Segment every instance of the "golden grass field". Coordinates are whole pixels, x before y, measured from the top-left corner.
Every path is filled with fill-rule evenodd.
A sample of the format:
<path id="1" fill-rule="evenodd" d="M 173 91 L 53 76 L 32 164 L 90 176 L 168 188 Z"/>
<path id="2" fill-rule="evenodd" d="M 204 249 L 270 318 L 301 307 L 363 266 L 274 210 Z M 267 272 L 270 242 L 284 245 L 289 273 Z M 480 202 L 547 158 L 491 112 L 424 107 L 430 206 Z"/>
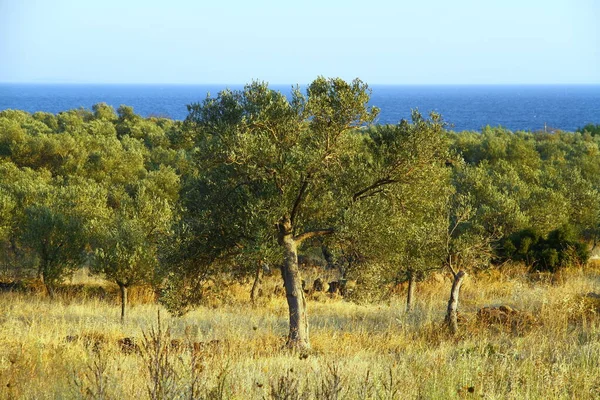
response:
<path id="1" fill-rule="evenodd" d="M 300 355 L 283 349 L 287 327 L 287 307 L 283 296 L 263 296 L 255 307 L 249 304 L 249 285 L 231 284 L 225 296 L 176 319 L 162 309 L 159 333 L 157 316 L 160 305 L 144 301 L 144 290 L 133 293 L 127 322 L 120 324 L 117 298 L 67 293 L 52 301 L 39 294 L 0 293 L 0 399 L 144 399 L 148 398 L 271 399 L 600 399 L 600 302 L 584 296 L 591 292 L 600 293 L 600 264 L 551 276 L 532 277 L 517 268 L 502 272 L 492 271 L 470 275 L 462 289 L 460 302 L 461 322 L 459 335 L 451 337 L 442 325 L 451 282 L 439 274 L 418 285 L 416 309 L 411 315 L 404 312 L 404 288 L 388 300 L 374 305 L 358 305 L 320 293 L 309 296 L 312 351 Z M 521 310 L 529 317 L 524 321 L 483 321 L 476 316 L 481 307 L 502 304 Z M 274 275 L 263 282 L 264 292 L 270 294 L 281 279 Z M 90 280 L 86 285 L 107 285 L 109 294 L 117 292 L 106 283 Z"/>

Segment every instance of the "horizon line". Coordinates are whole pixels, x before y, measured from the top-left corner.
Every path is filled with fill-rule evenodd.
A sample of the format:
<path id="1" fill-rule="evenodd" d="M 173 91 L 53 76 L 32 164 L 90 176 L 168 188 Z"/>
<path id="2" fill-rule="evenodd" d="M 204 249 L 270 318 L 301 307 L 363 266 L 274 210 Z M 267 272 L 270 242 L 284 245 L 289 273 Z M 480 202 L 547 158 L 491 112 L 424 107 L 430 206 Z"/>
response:
<path id="1" fill-rule="evenodd" d="M 235 86 L 243 86 L 253 82 L 265 82 L 270 85 L 274 85 L 281 86 L 286 85 L 297 86 L 306 86 L 311 83 L 273 83 L 265 80 L 255 79 L 249 82 L 239 83 L 235 82 L 225 83 L 221 82 L 213 83 L 179 83 L 157 82 L 63 82 L 41 81 L 36 81 L 8 82 L 0 81 L 0 85 L 89 85 L 99 85 L 114 86 L 118 85 L 139 86 L 224 86 L 230 85 Z M 599 86 L 600 82 L 574 83 L 474 83 L 371 83 L 364 81 L 363 82 L 370 86 Z"/>

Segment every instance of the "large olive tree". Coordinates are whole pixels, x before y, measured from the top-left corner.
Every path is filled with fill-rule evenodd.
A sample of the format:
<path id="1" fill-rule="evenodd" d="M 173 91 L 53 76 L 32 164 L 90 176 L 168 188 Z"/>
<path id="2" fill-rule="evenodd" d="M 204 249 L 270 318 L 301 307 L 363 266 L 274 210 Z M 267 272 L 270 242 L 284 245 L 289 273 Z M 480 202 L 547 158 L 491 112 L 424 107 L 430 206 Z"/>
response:
<path id="1" fill-rule="evenodd" d="M 316 238 L 333 234 L 343 222 L 344 213 L 362 200 L 381 195 L 386 187 L 405 181 L 417 170 L 432 160 L 419 160 L 418 153 L 407 155 L 397 150 L 397 141 L 391 139 L 404 135 L 407 140 L 415 131 L 407 126 L 376 136 L 359 128 L 375 120 L 377 109 L 368 107 L 370 92 L 367 85 L 358 80 L 348 83 L 340 79 L 327 79 L 320 77 L 308 86 L 305 95 L 295 88 L 289 98 L 261 83 L 252 83 L 240 91 L 225 91 L 201 103 L 190 105 L 187 125 L 196 138 L 196 174 L 186 179 L 184 197 L 185 214 L 182 220 L 193 240 L 194 250 L 188 253 L 202 258 L 209 264 L 251 248 L 269 247 L 273 237 L 280 249 L 282 272 L 289 310 L 290 329 L 288 339 L 288 347 L 303 349 L 310 347 L 306 305 L 298 263 L 298 248 Z"/>

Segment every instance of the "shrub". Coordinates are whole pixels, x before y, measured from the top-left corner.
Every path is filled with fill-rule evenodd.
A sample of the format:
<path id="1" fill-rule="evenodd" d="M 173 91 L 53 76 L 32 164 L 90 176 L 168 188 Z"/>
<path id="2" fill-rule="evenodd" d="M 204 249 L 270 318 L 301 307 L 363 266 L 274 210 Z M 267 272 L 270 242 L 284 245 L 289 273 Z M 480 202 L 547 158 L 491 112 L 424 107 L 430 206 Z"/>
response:
<path id="1" fill-rule="evenodd" d="M 518 261 L 524 262 L 531 270 L 555 272 L 559 269 L 571 265 L 581 265 L 585 263 L 589 257 L 586 245 L 578 240 L 573 228 L 567 225 L 549 233 L 545 239 L 533 229 L 529 228 L 515 233 L 506 238 L 499 252 L 500 259 Z"/>

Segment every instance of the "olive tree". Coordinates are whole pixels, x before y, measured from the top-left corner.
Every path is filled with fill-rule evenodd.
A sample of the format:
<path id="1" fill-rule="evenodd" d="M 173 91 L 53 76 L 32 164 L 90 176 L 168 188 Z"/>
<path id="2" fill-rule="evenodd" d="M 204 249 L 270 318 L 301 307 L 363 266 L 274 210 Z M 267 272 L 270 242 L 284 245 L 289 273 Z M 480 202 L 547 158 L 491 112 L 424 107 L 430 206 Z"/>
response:
<path id="1" fill-rule="evenodd" d="M 305 96 L 296 87 L 289 98 L 261 83 L 252 83 L 240 91 L 223 91 L 215 98 L 208 98 L 202 103 L 189 106 L 188 128 L 194 131 L 197 144 L 196 155 L 197 175 L 188 180 L 183 221 L 195 239 L 196 254 L 213 263 L 247 247 L 269 245 L 263 238 L 274 237 L 280 250 L 281 268 L 289 311 L 288 347 L 303 349 L 310 348 L 307 309 L 298 262 L 298 249 L 312 240 L 334 234 L 343 223 L 344 212 L 368 198 L 380 196 L 386 187 L 406 181 L 415 171 L 431 162 L 413 155 L 418 161 L 405 158 L 403 152 L 394 152 L 393 140 L 386 144 L 387 136 L 410 136 L 419 130 L 409 129 L 407 121 L 397 130 L 380 137 L 371 135 L 359 128 L 373 121 L 379 110 L 368 107 L 370 92 L 367 85 L 358 80 L 348 83 L 340 79 L 318 78 L 307 87 Z"/>
<path id="2" fill-rule="evenodd" d="M 403 121 L 396 126 L 376 126 L 369 131 L 370 143 L 370 161 L 356 165 L 366 175 L 388 176 L 391 167 L 395 169 L 393 183 L 381 186 L 367 196 L 357 200 L 344 214 L 344 228 L 338 245 L 346 246 L 346 253 L 353 252 L 360 255 L 361 265 L 355 265 L 351 274 L 361 282 L 353 298 L 361 299 L 381 293 L 382 284 L 408 282 L 406 309 L 410 311 L 414 305 L 416 283 L 429 271 L 441 268 L 442 261 L 441 250 L 445 225 L 446 206 L 445 197 L 450 188 L 451 161 L 443 123 L 439 115 L 433 113 L 428 120 L 415 110 L 411 123 Z"/>
<path id="3" fill-rule="evenodd" d="M 260 238 L 267 228 L 275 227 L 271 232 L 281 250 L 282 271 L 289 311 L 290 330 L 287 345 L 296 348 L 310 348 L 306 304 L 298 263 L 298 247 L 313 238 L 334 233 L 333 222 L 338 204 L 335 194 L 339 182 L 336 178 L 354 142 L 348 138 L 353 130 L 373 120 L 377 113 L 377 109 L 368 109 L 369 92 L 367 86 L 358 80 L 348 83 L 342 80 L 318 78 L 308 88 L 306 97 L 297 89 L 293 89 L 290 101 L 282 94 L 269 89 L 266 84 L 256 82 L 249 85 L 242 91 L 223 91 L 215 98 L 207 98 L 203 103 L 190 105 L 187 122 L 196 130 L 198 175 L 189 195 L 202 201 L 188 201 L 188 218 L 207 253 L 213 256 L 210 262 L 246 246 L 265 244 Z"/>
<path id="4" fill-rule="evenodd" d="M 23 210 L 17 235 L 19 242 L 33 252 L 38 259 L 38 275 L 42 280 L 50 297 L 54 296 L 56 286 L 67 276 L 83 263 L 87 254 L 88 225 L 97 217 L 97 212 L 102 209 L 102 200 L 105 196 L 103 190 L 93 182 L 74 178 L 68 183 L 60 179 L 56 179 L 42 191 L 35 194 L 35 198 Z"/>
<path id="5" fill-rule="evenodd" d="M 502 223 L 497 221 L 497 212 L 478 203 L 478 199 L 474 193 L 471 183 L 478 172 L 477 168 L 462 164 L 456 166 L 453 172 L 453 190 L 449 191 L 445 197 L 446 205 L 446 217 L 442 250 L 444 265 L 450 272 L 452 276 L 452 284 L 446 312 L 445 323 L 451 333 L 455 334 L 458 329 L 458 310 L 460 289 L 469 270 L 486 267 L 494 255 L 495 246 L 502 235 Z"/>
<path id="6" fill-rule="evenodd" d="M 129 288 L 135 285 L 152 282 L 158 267 L 158 255 L 161 242 L 169 235 L 175 212 L 174 206 L 176 199 L 173 195 L 173 189 L 178 188 L 179 178 L 173 170 L 167 167 L 160 170 L 150 172 L 145 178 L 124 187 L 114 186 L 106 213 L 107 217 L 95 226 L 91 241 L 95 248 L 95 262 L 92 268 L 92 272 L 101 273 L 119 285 L 121 301 L 121 321 L 125 320 Z"/>

